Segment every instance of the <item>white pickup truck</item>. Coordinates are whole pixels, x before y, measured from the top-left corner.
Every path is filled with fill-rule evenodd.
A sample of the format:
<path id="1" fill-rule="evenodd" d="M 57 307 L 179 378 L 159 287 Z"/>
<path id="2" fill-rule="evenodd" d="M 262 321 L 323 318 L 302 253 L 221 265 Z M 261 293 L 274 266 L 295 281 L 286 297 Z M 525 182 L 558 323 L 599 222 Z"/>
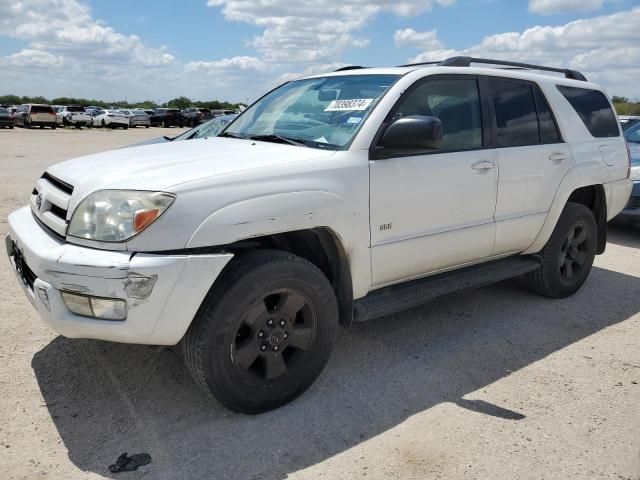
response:
<path id="1" fill-rule="evenodd" d="M 535 291 L 558 299 L 573 294 L 587 278 L 595 255 L 605 251 L 607 222 L 625 206 L 631 189 L 628 152 L 610 102 L 600 88 L 575 71 L 458 56 L 437 64 L 382 68 L 350 68 L 286 83 L 265 95 L 235 119 L 218 137 L 122 149 L 74 159 L 52 166 L 36 182 L 29 205 L 10 214 L 7 252 L 27 295 L 45 322 L 63 336 L 157 345 L 181 345 L 188 368 L 201 386 L 234 411 L 257 413 L 280 406 L 303 392 L 319 375 L 329 357 L 339 325 L 383 316 L 443 295 L 524 274 Z M 507 69 L 481 67 L 474 64 L 519 67 Z"/>

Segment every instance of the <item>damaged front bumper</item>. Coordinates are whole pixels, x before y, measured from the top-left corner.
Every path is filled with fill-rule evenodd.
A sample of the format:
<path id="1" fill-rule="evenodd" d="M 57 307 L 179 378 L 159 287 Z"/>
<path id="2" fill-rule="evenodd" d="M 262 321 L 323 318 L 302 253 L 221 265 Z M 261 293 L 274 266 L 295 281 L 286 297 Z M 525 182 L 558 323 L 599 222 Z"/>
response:
<path id="1" fill-rule="evenodd" d="M 173 345 L 179 342 L 189 326 L 211 285 L 231 258 L 231 254 L 184 255 L 161 255 L 99 250 L 66 243 L 49 234 L 36 222 L 28 206 L 11 213 L 8 219 L 9 231 L 6 242 L 9 259 L 28 298 L 45 322 L 57 333 L 70 338 L 89 338 L 128 343 L 163 345 Z M 121 321 L 106 320 L 73 314 L 64 303 L 61 291 L 101 298 L 126 300 L 127 306 L 126 318 Z"/>

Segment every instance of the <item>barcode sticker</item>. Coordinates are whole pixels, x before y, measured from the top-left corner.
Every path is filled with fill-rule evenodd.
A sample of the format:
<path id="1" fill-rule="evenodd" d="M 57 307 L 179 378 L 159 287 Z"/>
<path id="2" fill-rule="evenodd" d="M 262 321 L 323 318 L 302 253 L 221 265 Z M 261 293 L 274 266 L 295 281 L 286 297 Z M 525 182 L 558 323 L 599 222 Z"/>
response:
<path id="1" fill-rule="evenodd" d="M 366 110 L 372 102 L 374 100 L 370 98 L 368 99 L 355 99 L 335 100 L 330 103 L 324 110 L 325 112 L 336 111 L 357 111 Z"/>

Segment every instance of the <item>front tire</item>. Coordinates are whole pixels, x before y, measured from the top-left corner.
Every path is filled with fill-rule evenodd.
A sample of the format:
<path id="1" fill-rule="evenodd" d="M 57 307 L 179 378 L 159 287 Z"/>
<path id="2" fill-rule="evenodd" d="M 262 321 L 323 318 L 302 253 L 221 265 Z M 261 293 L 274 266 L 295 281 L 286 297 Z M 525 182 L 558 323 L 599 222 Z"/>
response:
<path id="1" fill-rule="evenodd" d="M 338 324 L 338 308 L 334 292 L 327 278 L 315 265 L 293 254 L 277 251 L 256 251 L 234 258 L 211 289 L 182 342 L 184 358 L 188 368 L 198 384 L 229 409 L 243 413 L 256 414 L 279 407 L 293 400 L 307 389 L 322 371 L 332 351 Z"/>
<path id="2" fill-rule="evenodd" d="M 545 296 L 553 298 L 564 298 L 573 294 L 582 286 L 590 272 L 595 256 L 597 245 L 597 225 L 593 214 L 590 209 L 581 204 L 573 203 L 567 203 L 548 242 L 540 253 L 542 260 L 541 268 L 527 275 L 527 280 L 534 290 Z"/>

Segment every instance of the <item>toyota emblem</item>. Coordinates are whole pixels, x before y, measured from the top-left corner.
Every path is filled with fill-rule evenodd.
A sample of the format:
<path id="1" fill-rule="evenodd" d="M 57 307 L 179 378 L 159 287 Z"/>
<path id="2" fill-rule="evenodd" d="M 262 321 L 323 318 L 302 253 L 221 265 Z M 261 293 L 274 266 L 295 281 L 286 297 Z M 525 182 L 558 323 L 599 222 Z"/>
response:
<path id="1" fill-rule="evenodd" d="M 36 204 L 38 212 L 41 209 L 42 205 L 42 193 L 38 193 L 36 200 Z"/>

